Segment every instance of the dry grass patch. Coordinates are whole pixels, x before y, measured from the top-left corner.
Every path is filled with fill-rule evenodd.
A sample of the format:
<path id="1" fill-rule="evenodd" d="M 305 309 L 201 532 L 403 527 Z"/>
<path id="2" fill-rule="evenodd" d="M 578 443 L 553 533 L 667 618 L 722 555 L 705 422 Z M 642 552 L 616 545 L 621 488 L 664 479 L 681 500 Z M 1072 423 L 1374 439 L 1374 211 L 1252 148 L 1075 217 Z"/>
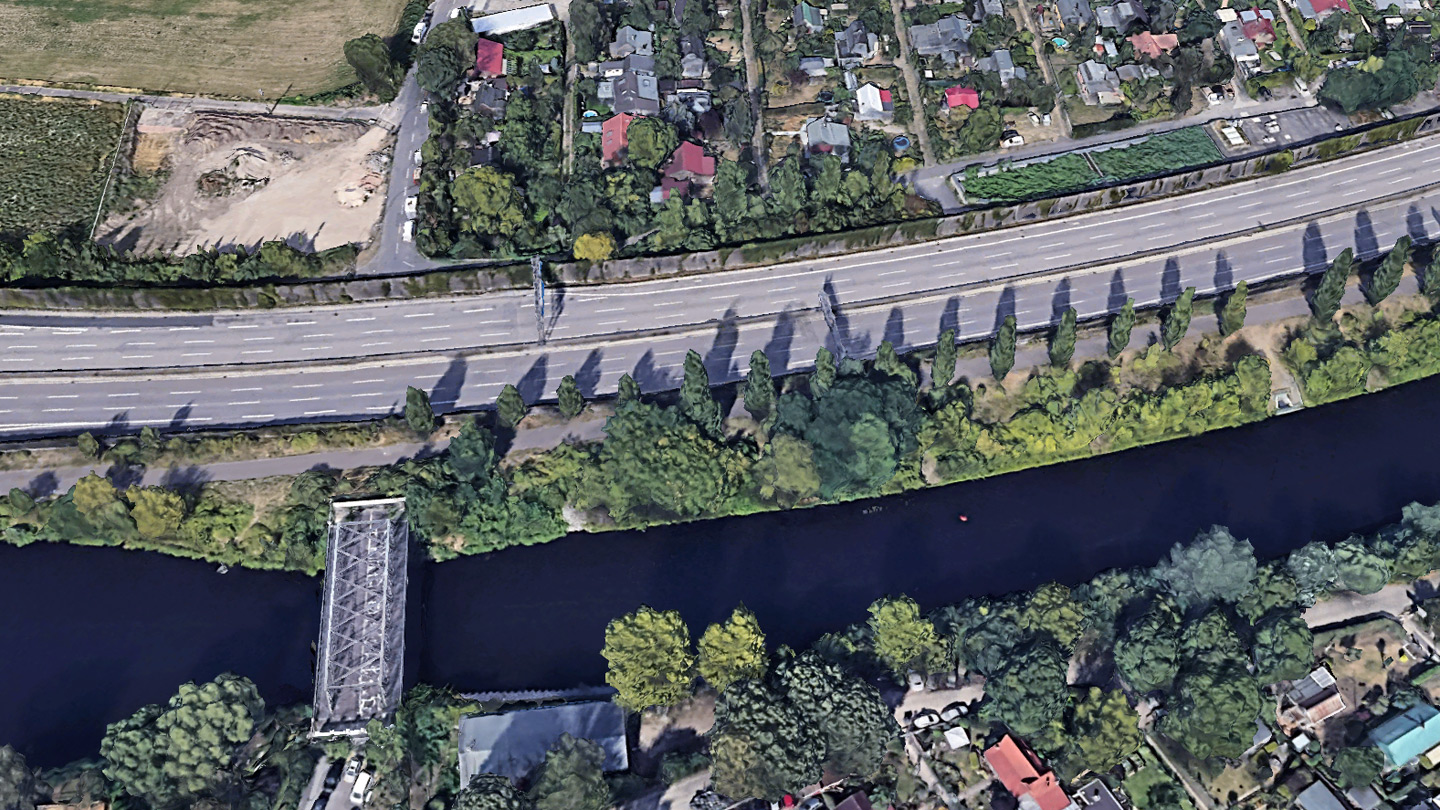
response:
<path id="1" fill-rule="evenodd" d="M 237 97 L 274 99 L 284 93 L 307 94 L 333 90 L 356 80 L 343 57 L 343 42 L 366 33 L 392 34 L 405 0 L 335 0 L 325 3 L 302 3 L 291 0 L 0 0 L 0 75 L 9 80 L 27 80 Z"/>

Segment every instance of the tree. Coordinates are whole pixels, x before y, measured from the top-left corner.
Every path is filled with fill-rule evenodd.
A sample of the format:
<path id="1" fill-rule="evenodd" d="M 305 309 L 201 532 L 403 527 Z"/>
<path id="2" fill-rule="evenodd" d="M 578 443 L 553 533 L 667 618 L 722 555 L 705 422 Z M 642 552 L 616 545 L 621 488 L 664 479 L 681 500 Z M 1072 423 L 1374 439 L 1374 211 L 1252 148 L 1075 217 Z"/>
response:
<path id="1" fill-rule="evenodd" d="M 1237 757 L 1250 746 L 1255 730 L 1255 722 L 1263 708 L 1264 700 L 1258 685 L 1242 666 L 1231 665 L 1222 667 L 1203 667 L 1181 677 L 1177 684 L 1170 714 L 1161 720 L 1161 731 L 1180 743 L 1196 757 L 1204 759 L 1214 756 Z"/>
<path id="2" fill-rule="evenodd" d="M 1415 95 L 1420 88 L 1415 65 L 1404 48 L 1393 48 L 1384 58 L 1377 70 L 1370 65 L 1337 68 L 1329 71 L 1318 94 L 1320 99 L 1338 105 L 1347 116 L 1361 109 L 1382 109 L 1407 100 Z"/>
<path id="3" fill-rule="evenodd" d="M 1365 544 L 1361 538 L 1352 537 L 1334 546 L 1334 559 L 1336 567 L 1336 589 L 1350 590 L 1362 594 L 1375 593 L 1391 580 L 1392 564 Z"/>
<path id="4" fill-rule="evenodd" d="M 815 367 L 810 377 L 809 384 L 812 395 L 817 396 L 823 395 L 835 381 L 837 372 L 834 356 L 828 349 L 821 347 L 817 352 Z"/>
<path id="5" fill-rule="evenodd" d="M 1401 236 L 1371 276 L 1364 290 L 1365 296 L 1371 305 L 1377 305 L 1397 289 L 1403 276 L 1405 265 L 1409 262 L 1412 250 L 1412 239 L 1408 236 Z"/>
<path id="6" fill-rule="evenodd" d="M 616 247 L 614 238 L 610 233 L 601 231 L 583 234 L 576 238 L 572 250 L 572 254 L 576 260 L 594 262 L 604 261 L 613 255 Z"/>
<path id="7" fill-rule="evenodd" d="M 584 398 L 573 375 L 567 375 L 562 378 L 557 390 L 558 406 L 562 414 L 568 419 L 573 419 L 583 411 L 585 403 Z"/>
<path id="8" fill-rule="evenodd" d="M 35 772 L 28 766 L 26 758 L 9 745 L 0 746 L 0 806 L 9 810 L 34 810 L 36 787 Z"/>
<path id="9" fill-rule="evenodd" d="M 103 773 L 125 792 L 157 807 L 164 807 L 203 794 L 227 779 L 241 747 L 251 739 L 265 707 L 251 681 L 228 673 L 204 684 L 186 683 L 165 705 L 147 705 L 129 717 L 108 726 L 101 743 L 101 754 L 106 762 Z"/>
<path id="10" fill-rule="evenodd" d="M 900 379 L 913 386 L 917 384 L 918 378 L 914 371 L 897 354 L 892 343 L 884 339 L 878 346 L 874 369 L 883 374 Z"/>
<path id="11" fill-rule="evenodd" d="M 1167 688 L 1175 678 L 1179 667 L 1179 645 L 1180 617 L 1166 597 L 1159 597 L 1150 606 L 1141 619 L 1118 639 L 1115 648 L 1115 664 L 1121 675 L 1130 687 L 1141 693 Z"/>
<path id="12" fill-rule="evenodd" d="M 995 673 L 987 675 L 985 687 L 987 699 L 983 713 L 984 718 L 1001 721 L 1022 736 L 1036 733 L 1061 717 L 1068 703 L 1066 658 L 1054 643 L 1033 641 L 1015 650 L 1009 651 Z"/>
<path id="13" fill-rule="evenodd" d="M 692 518 L 715 512 L 737 489 L 743 462 L 736 456 L 740 453 L 717 442 L 704 429 L 684 416 L 679 409 L 634 401 L 619 406 L 605 425 L 606 438 L 595 457 L 598 464 L 586 466 L 577 504 L 585 508 L 605 507 L 616 521 L 670 520 Z"/>
<path id="14" fill-rule="evenodd" d="M 526 796 L 516 789 L 508 777 L 490 773 L 482 773 L 472 777 L 468 785 L 458 792 L 454 800 L 450 806 L 450 810 L 531 810 L 532 805 Z M 367 745 L 367 755 L 371 752 Z"/>
<path id="15" fill-rule="evenodd" d="M 874 654 L 899 677 L 912 669 L 928 671 L 938 663 L 943 650 L 933 624 L 921 616 L 918 605 L 911 599 L 903 595 L 896 598 L 881 598 L 868 607 L 869 616 L 868 625 L 873 636 Z"/>
<path id="16" fill-rule="evenodd" d="M 1313 636 L 1307 624 L 1299 614 L 1294 612 L 1280 614 L 1263 622 L 1255 631 L 1254 650 L 1257 678 L 1264 684 L 1302 678 L 1310 671 L 1313 657 Z"/>
<path id="17" fill-rule="evenodd" d="M 1335 586 L 1338 574 L 1334 551 L 1329 545 L 1322 542 L 1312 541 L 1291 553 L 1286 562 L 1286 568 L 1296 581 L 1300 599 L 1310 605 L 1321 595 L 1328 592 Z"/>
<path id="18" fill-rule="evenodd" d="M 141 536 L 149 539 L 172 538 L 178 531 L 186 515 L 186 505 L 184 499 L 176 492 L 157 486 L 145 487 L 132 487 L 125 493 L 132 506 L 131 515 Z"/>
<path id="19" fill-rule="evenodd" d="M 765 675 L 767 664 L 764 635 L 753 613 L 741 605 L 722 623 L 710 625 L 699 639 L 697 665 L 700 676 L 715 689 L 722 692 L 735 682 L 742 680 L 757 680 Z"/>
<path id="20" fill-rule="evenodd" d="M 639 386 L 630 374 L 627 373 L 622 375 L 617 384 L 617 392 L 616 397 L 617 405 L 639 400 L 641 393 Z"/>
<path id="21" fill-rule="evenodd" d="M 1033 592 L 1022 615 L 1021 624 L 1027 630 L 1037 633 L 1047 633 L 1067 649 L 1072 649 L 1079 637 L 1085 622 L 1085 617 L 1082 606 L 1072 597 L 1070 589 L 1063 585 L 1052 582 L 1042 586 Z"/>
<path id="22" fill-rule="evenodd" d="M 958 348 L 956 342 L 956 333 L 954 329 L 946 329 L 940 334 L 937 344 L 935 357 L 932 365 L 931 380 L 932 390 L 941 394 L 940 399 L 947 392 L 955 376 L 958 353 Z"/>
<path id="23" fill-rule="evenodd" d="M 1335 756 L 1331 765 L 1331 770 L 1337 785 L 1343 789 L 1363 787 L 1371 784 L 1380 778 L 1385 766 L 1385 754 L 1375 745 L 1363 745 L 1344 748 Z"/>
<path id="24" fill-rule="evenodd" d="M 344 55 L 360 82 L 384 104 L 393 101 L 398 92 L 402 72 L 392 59 L 387 44 L 376 34 L 372 33 L 347 41 L 344 45 Z"/>
<path id="25" fill-rule="evenodd" d="M 1311 307 L 1315 318 L 1323 324 L 1329 324 L 1339 309 L 1350 276 L 1353 271 L 1353 250 L 1347 247 L 1331 263 L 1324 272 L 1311 300 Z"/>
<path id="26" fill-rule="evenodd" d="M 524 418 L 528 408 L 515 385 L 505 384 L 497 398 L 497 416 L 502 426 L 513 430 Z"/>
<path id="27" fill-rule="evenodd" d="M 482 165 L 469 168 L 459 174 L 451 184 L 451 193 L 457 212 L 461 218 L 461 227 L 468 232 L 483 236 L 503 235 L 512 238 L 527 227 L 527 219 L 523 205 L 523 198 L 513 176 L 492 166 Z"/>
<path id="28" fill-rule="evenodd" d="M 763 351 L 757 350 L 752 353 L 744 393 L 744 407 L 757 421 L 764 422 L 773 412 L 775 403 L 776 393 L 768 359 Z"/>
<path id="29" fill-rule="evenodd" d="M 1435 251 L 1430 262 L 1427 266 L 1420 283 L 1421 292 L 1434 304 L 1440 301 L 1440 251 Z"/>
<path id="30" fill-rule="evenodd" d="M 757 680 L 733 683 L 721 696 L 716 705 L 714 725 L 710 733 L 713 785 L 722 794 L 736 799 L 754 797 L 773 801 L 819 779 L 824 749 L 816 725 L 800 713 L 786 696 Z"/>
<path id="31" fill-rule="evenodd" d="M 1190 546 L 1174 545 L 1169 554 L 1154 570 L 1154 577 L 1174 595 L 1182 608 L 1202 606 L 1215 601 L 1237 602 L 1253 591 L 1257 565 L 1252 546 L 1248 541 L 1238 540 L 1223 527 L 1216 526 L 1198 534 Z"/>
<path id="32" fill-rule="evenodd" d="M 665 706 L 673 705 L 689 695 L 694 659 L 690 653 L 690 635 L 677 611 L 658 611 L 643 605 L 635 612 L 611 621 L 607 627 L 602 654 L 609 664 L 605 682 L 617 690 L 614 700 L 622 708 L 637 712 L 656 705 Z"/>
<path id="33" fill-rule="evenodd" d="M 416 65 L 416 78 L 421 88 L 434 95 L 448 97 L 453 93 L 465 70 L 465 64 L 452 49 L 441 47 L 422 47 L 418 55 Z"/>
<path id="34" fill-rule="evenodd" d="M 1164 319 L 1161 332 L 1161 340 L 1165 350 L 1170 350 L 1182 340 L 1188 330 L 1191 320 L 1193 307 L 1194 287 L 1187 287 L 1171 307 Z"/>
<path id="35" fill-rule="evenodd" d="M 564 733 L 548 753 L 529 792 L 535 810 L 606 810 L 613 806 L 611 793 L 602 771 L 605 753 L 599 744 Z"/>
<path id="36" fill-rule="evenodd" d="M 709 435 L 718 437 L 721 432 L 722 415 L 720 405 L 711 394 L 707 371 L 700 355 L 692 349 L 688 351 L 684 364 L 684 375 L 680 393 L 681 409 L 684 415 Z"/>
<path id="37" fill-rule="evenodd" d="M 1100 774 L 1109 770 L 1139 749 L 1142 738 L 1138 726 L 1138 715 L 1128 702 L 1124 693 L 1118 690 L 1106 692 L 1090 686 L 1075 703 L 1069 737 L 1075 740 L 1081 765 Z"/>
<path id="38" fill-rule="evenodd" d="M 582 64 L 596 61 L 600 56 L 607 38 L 604 23 L 601 14 L 599 0 L 573 0 L 569 10 L 570 21 L 568 29 L 574 44 L 576 60 Z"/>
<path id="39" fill-rule="evenodd" d="M 1073 356 L 1076 342 L 1076 329 L 1077 313 L 1073 307 L 1068 307 L 1062 314 L 1061 319 L 1052 338 L 1049 350 L 1051 364 L 1060 368 L 1067 368 Z"/>
<path id="40" fill-rule="evenodd" d="M 1015 359 L 1016 343 L 1016 320 L 1014 315 L 1006 316 L 995 337 L 992 341 L 989 351 L 989 358 L 993 376 L 998 381 L 1002 383 L 1013 367 Z"/>
<path id="41" fill-rule="evenodd" d="M 87 431 L 77 436 L 77 448 L 81 454 L 87 458 L 94 459 L 98 459 L 102 451 L 101 444 L 91 432 Z"/>
<path id="42" fill-rule="evenodd" d="M 404 410 L 404 417 L 407 424 L 412 431 L 421 435 L 428 435 L 436 428 L 436 418 L 430 402 L 429 396 L 423 391 L 410 385 L 406 392 L 406 402 Z"/>
<path id="43" fill-rule="evenodd" d="M 772 437 L 765 448 L 765 453 L 757 464 L 755 478 L 760 495 L 763 499 L 778 501 L 787 507 L 818 494 L 822 484 L 814 460 L 812 448 L 804 439 L 784 433 Z"/>
<path id="44" fill-rule="evenodd" d="M 1108 347 L 1108 353 L 1111 358 L 1117 358 L 1129 345 L 1133 328 L 1135 323 L 1134 302 L 1133 298 L 1127 298 L 1119 313 L 1115 316 L 1110 325 Z"/>
<path id="45" fill-rule="evenodd" d="M 818 730 L 823 746 L 823 758 L 830 771 L 869 779 L 880 769 L 888 744 L 898 732 L 894 716 L 877 689 L 864 681 L 843 672 L 839 666 L 825 660 L 812 649 L 797 656 L 783 656 L 775 668 L 775 680 L 805 724 Z"/>
<path id="46" fill-rule="evenodd" d="M 676 148 L 679 140 L 674 126 L 660 117 L 643 117 L 635 120 L 627 130 L 627 156 L 630 163 L 648 170 L 656 170 L 669 158 Z"/>
<path id="47" fill-rule="evenodd" d="M 1219 313 L 1219 322 L 1222 335 L 1229 335 L 1237 331 L 1244 326 L 1246 315 L 1248 286 L 1246 280 L 1241 280 L 1236 285 L 1234 289 L 1228 297 Z"/>

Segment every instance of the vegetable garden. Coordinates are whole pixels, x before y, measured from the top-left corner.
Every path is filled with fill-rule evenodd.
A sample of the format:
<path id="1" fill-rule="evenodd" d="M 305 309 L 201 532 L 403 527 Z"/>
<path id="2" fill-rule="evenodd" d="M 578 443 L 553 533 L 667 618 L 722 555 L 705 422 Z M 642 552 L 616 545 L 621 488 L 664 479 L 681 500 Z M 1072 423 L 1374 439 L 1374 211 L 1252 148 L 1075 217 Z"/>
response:
<path id="1" fill-rule="evenodd" d="M 126 111 L 122 105 L 4 97 L 0 99 L 0 164 L 6 168 L 0 175 L 0 230 L 11 232 L 52 231 L 87 219 L 93 214 L 103 188 L 113 152 L 118 143 Z"/>

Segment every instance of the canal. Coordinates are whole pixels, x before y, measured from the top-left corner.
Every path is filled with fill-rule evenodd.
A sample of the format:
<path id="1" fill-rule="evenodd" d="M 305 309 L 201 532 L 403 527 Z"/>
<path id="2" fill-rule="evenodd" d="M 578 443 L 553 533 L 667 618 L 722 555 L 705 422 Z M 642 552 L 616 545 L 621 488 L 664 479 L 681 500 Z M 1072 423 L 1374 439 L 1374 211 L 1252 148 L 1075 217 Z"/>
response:
<path id="1" fill-rule="evenodd" d="M 1053 580 L 1076 583 L 1108 567 L 1152 564 L 1169 546 L 1216 522 L 1251 540 L 1262 556 L 1276 556 L 1313 538 L 1333 540 L 1395 519 L 1411 500 L 1440 501 L 1440 468 L 1430 456 L 1432 426 L 1440 422 L 1440 377 L 1366 397 L 1195 439 L 883 500 L 605 535 L 573 535 L 553 543 L 412 569 L 413 629 L 407 639 L 410 677 L 475 690 L 559 687 L 601 682 L 603 628 L 609 619 L 642 603 L 680 610 L 695 634 L 742 602 L 754 610 L 773 644 L 806 645 L 821 633 L 864 618 L 865 606 L 882 594 L 906 592 L 929 608 L 970 595 L 1007 592 Z M 288 574 L 235 570 L 222 576 L 203 563 L 111 549 L 34 545 L 21 549 L 0 545 L 0 737 L 45 766 L 96 753 L 104 726 L 148 702 L 164 700 L 181 682 L 235 670 L 254 679 L 270 703 L 309 701 L 312 642 L 319 612 L 319 581 Z"/>

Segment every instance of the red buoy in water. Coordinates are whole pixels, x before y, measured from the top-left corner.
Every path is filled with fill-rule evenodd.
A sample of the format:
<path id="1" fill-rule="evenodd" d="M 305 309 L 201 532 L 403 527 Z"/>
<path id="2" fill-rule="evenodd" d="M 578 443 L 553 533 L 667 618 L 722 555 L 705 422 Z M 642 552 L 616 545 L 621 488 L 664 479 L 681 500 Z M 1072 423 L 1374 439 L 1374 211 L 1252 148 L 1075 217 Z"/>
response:
<path id="1" fill-rule="evenodd" d="M 967 522 L 968 520 L 968 516 L 964 514 L 960 514 L 958 518 L 960 522 Z"/>

